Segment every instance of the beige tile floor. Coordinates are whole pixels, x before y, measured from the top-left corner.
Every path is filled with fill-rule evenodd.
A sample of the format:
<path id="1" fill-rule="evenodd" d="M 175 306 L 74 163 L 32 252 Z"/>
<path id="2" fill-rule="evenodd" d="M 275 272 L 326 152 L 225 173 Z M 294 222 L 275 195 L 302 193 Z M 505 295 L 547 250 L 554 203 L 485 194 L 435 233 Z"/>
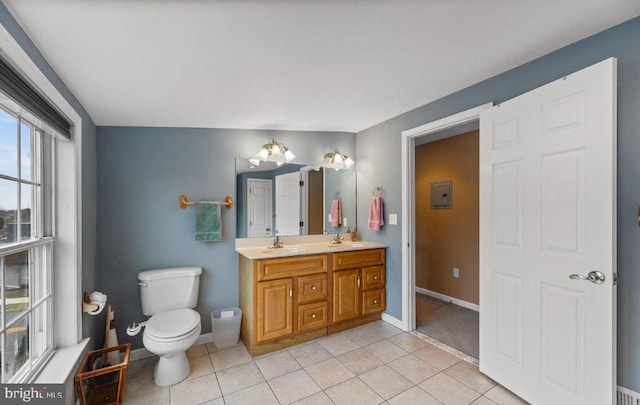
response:
<path id="1" fill-rule="evenodd" d="M 252 358 L 242 344 L 223 350 L 217 349 L 212 343 L 192 347 L 187 353 L 190 359 L 191 373 L 185 381 L 170 387 L 158 387 L 153 382 L 153 372 L 156 356 L 130 363 L 125 394 L 125 404 L 165 404 L 178 405 L 201 404 L 318 404 L 367 404 L 447 404 L 506 405 L 526 403 L 481 373 L 475 365 L 445 350 L 435 341 L 419 333 L 406 333 L 382 321 L 373 323 L 263 356 Z"/>

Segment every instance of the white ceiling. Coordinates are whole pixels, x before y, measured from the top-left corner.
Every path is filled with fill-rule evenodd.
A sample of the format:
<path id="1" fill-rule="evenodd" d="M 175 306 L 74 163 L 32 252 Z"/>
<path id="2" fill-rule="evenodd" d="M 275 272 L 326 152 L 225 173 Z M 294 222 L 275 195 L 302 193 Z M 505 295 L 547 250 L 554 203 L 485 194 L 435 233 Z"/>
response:
<path id="1" fill-rule="evenodd" d="M 357 132 L 392 117 L 507 70 L 640 14 L 639 0 L 412 0 L 208 0 L 90 0 L 2 0 L 98 125 L 285 129 Z"/>

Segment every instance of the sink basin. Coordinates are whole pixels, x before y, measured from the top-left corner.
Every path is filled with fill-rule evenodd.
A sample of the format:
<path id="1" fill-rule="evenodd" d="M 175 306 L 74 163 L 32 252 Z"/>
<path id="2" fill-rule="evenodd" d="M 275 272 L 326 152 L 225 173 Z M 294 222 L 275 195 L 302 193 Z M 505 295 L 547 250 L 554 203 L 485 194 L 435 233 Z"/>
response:
<path id="1" fill-rule="evenodd" d="M 304 251 L 305 249 L 298 247 L 284 247 L 282 248 L 278 248 L 268 249 L 268 248 L 261 251 L 261 253 L 270 253 L 276 255 L 281 255 L 297 253 Z"/>

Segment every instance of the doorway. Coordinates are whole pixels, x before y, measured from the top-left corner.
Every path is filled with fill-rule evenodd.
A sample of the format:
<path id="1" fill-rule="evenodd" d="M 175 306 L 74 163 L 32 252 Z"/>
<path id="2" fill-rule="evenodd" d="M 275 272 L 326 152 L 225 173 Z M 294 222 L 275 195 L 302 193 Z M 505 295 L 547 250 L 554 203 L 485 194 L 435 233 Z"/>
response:
<path id="1" fill-rule="evenodd" d="M 415 154 L 416 142 L 423 143 L 447 138 L 455 134 L 459 134 L 466 128 L 471 131 L 478 121 L 481 112 L 492 107 L 494 103 L 488 103 L 403 132 L 402 147 L 402 228 L 408 231 L 402 233 L 402 244 L 404 248 L 402 254 L 403 269 L 402 290 L 403 301 L 402 312 L 402 327 L 408 331 L 416 330 L 416 298 L 415 249 L 414 244 L 416 233 L 415 219 L 416 212 L 414 178 L 415 180 Z"/>
<path id="2" fill-rule="evenodd" d="M 479 357 L 479 146 L 479 121 L 475 120 L 468 123 L 415 139 L 414 157 L 415 223 L 415 249 L 416 329 L 446 345 L 476 359 Z"/>

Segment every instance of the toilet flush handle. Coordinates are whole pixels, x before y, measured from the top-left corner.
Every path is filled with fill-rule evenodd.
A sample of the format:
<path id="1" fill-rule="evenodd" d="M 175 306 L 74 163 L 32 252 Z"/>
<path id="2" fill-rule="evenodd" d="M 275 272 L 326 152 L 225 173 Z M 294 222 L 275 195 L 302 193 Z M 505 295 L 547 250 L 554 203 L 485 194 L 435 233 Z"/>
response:
<path id="1" fill-rule="evenodd" d="M 146 324 L 148 322 L 144 322 L 138 323 L 134 322 L 130 325 L 127 327 L 126 331 L 127 335 L 132 336 L 136 336 Z"/>
<path id="2" fill-rule="evenodd" d="M 148 287 L 148 284 L 145 282 L 138 282 L 138 285 L 144 287 Z"/>

